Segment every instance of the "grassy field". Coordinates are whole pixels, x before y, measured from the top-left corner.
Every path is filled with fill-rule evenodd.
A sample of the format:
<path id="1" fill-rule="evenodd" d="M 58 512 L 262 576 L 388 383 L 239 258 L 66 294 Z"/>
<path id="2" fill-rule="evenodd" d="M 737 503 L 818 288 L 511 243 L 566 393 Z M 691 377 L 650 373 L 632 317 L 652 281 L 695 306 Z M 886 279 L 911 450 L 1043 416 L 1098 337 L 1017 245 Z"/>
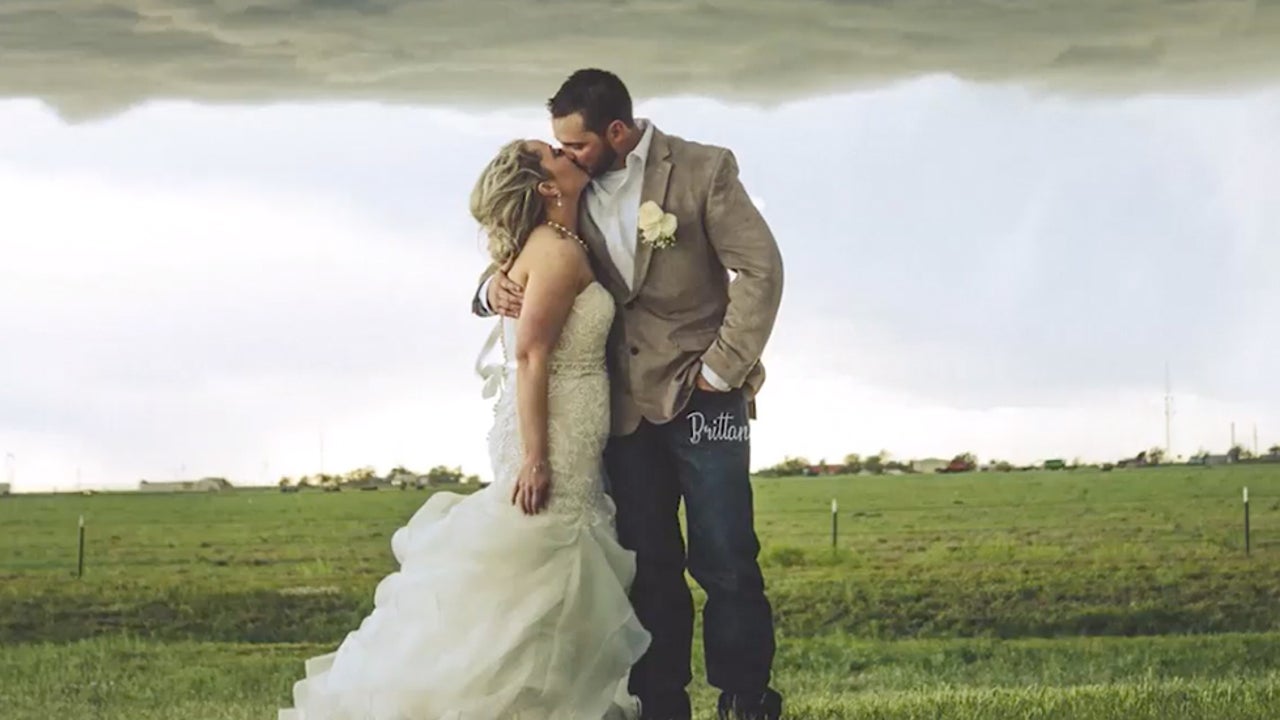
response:
<path id="1" fill-rule="evenodd" d="M 765 567 L 781 636 L 777 684 L 788 696 L 791 718 L 1272 718 L 1280 701 L 1280 465 L 1114 471 L 760 480 L 756 500 Z M 15 496 L 0 504 L 0 718 L 268 718 L 284 702 L 305 657 L 331 649 L 371 607 L 374 583 L 393 568 L 388 539 L 426 497 L 425 491 L 386 491 L 331 494 L 248 491 L 210 495 Z M 85 577 L 75 579 L 77 518 L 83 514 L 88 528 Z M 1252 555 L 1245 556 L 1240 489 L 1247 484 L 1252 500 Z M 838 547 L 831 547 L 831 499 L 840 505 Z M 709 709 L 714 694 L 699 681 L 698 701 Z"/>

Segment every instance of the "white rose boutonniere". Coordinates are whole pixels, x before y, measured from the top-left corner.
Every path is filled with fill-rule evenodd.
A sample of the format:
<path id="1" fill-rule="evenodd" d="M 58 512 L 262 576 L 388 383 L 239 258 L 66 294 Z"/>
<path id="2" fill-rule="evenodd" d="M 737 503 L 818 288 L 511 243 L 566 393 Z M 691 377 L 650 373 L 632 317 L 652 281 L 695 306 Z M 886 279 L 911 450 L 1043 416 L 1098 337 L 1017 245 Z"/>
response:
<path id="1" fill-rule="evenodd" d="M 640 206 L 638 216 L 638 226 L 643 242 L 659 249 L 670 247 L 675 244 L 676 238 L 675 234 L 678 226 L 677 219 L 674 214 L 664 212 L 660 206 L 654 201 L 647 201 Z"/>

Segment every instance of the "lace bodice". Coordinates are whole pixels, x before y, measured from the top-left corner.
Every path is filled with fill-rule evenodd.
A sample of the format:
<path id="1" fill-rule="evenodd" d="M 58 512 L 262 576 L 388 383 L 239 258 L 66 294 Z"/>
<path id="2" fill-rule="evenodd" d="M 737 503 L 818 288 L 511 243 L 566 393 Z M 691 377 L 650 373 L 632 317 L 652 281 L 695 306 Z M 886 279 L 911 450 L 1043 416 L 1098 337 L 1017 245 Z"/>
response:
<path id="1" fill-rule="evenodd" d="M 598 283 L 592 283 L 577 296 L 551 358 L 552 374 L 567 371 L 604 371 L 607 338 L 614 316 L 614 302 L 612 296 Z M 514 359 L 518 321 L 502 320 L 504 361 L 514 370 Z"/>
<path id="2" fill-rule="evenodd" d="M 602 488 L 602 456 L 610 425 L 609 407 L 610 397 L 606 364 L 606 343 L 615 312 L 614 298 L 598 283 L 592 283 L 576 297 L 551 358 L 548 391 L 548 427 L 552 489 L 547 510 L 576 520 L 597 521 L 603 513 L 611 516 L 614 508 Z M 516 396 L 517 387 L 514 356 L 518 321 L 502 318 L 481 358 L 485 357 L 495 341 L 501 342 L 503 363 L 477 367 L 486 380 L 485 397 L 501 392 L 495 407 L 495 420 L 488 439 L 494 476 L 494 499 L 508 502 L 523 459 Z"/>

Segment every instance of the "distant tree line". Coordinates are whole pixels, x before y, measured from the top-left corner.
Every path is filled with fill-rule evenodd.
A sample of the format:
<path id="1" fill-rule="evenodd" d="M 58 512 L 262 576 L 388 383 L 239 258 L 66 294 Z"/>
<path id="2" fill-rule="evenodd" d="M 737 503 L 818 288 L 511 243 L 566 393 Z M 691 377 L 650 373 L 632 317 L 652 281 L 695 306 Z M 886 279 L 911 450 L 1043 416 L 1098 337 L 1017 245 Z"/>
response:
<path id="1" fill-rule="evenodd" d="M 1018 465 L 1004 460 L 992 459 L 981 465 L 974 453 L 966 452 L 954 456 L 948 461 L 933 459 L 903 461 L 893 459 L 886 450 L 864 457 L 855 453 L 846 455 L 841 463 L 830 463 L 824 459 L 814 463 L 805 457 L 786 456 L 782 462 L 760 470 L 755 474 L 761 477 L 814 477 L 828 475 L 951 473 L 982 471 L 1005 472 L 1040 470 L 1071 470 L 1089 468 L 1107 471 L 1118 468 L 1146 467 L 1179 464 L 1200 465 L 1257 462 L 1280 462 L 1280 444 L 1272 445 L 1265 455 L 1257 457 L 1247 447 L 1237 444 L 1224 454 L 1215 455 L 1203 450 L 1188 459 L 1169 462 L 1164 448 L 1155 447 L 1139 452 L 1133 456 L 1113 462 L 1086 464 L 1078 458 L 1068 461 L 1059 457 L 1027 465 Z"/>
<path id="2" fill-rule="evenodd" d="M 419 488 L 466 483 L 480 483 L 477 475 L 465 475 L 461 468 L 438 465 L 422 474 L 398 465 L 384 476 L 379 476 L 372 467 L 366 466 L 341 474 L 329 474 L 321 473 L 294 478 L 287 476 L 281 477 L 277 484 L 283 492 L 296 491 L 306 488 L 315 488 L 331 492 L 347 489 L 374 490 L 386 487 L 392 487 L 400 489 Z"/>

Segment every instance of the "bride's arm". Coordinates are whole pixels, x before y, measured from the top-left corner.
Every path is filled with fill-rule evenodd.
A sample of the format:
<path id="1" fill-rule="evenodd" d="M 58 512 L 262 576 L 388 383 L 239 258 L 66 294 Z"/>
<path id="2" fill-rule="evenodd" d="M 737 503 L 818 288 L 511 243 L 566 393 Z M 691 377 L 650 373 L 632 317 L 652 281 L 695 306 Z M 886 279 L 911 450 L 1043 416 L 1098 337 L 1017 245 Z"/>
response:
<path id="1" fill-rule="evenodd" d="M 545 506 L 550 488 L 548 409 L 549 362 L 580 287 L 584 260 L 580 248 L 557 237 L 538 236 L 539 230 L 530 239 L 521 256 L 528 271 L 521 317 L 517 327 L 515 357 L 517 364 L 517 409 L 525 460 L 513 492 L 513 500 L 527 513 L 535 513 Z"/>

